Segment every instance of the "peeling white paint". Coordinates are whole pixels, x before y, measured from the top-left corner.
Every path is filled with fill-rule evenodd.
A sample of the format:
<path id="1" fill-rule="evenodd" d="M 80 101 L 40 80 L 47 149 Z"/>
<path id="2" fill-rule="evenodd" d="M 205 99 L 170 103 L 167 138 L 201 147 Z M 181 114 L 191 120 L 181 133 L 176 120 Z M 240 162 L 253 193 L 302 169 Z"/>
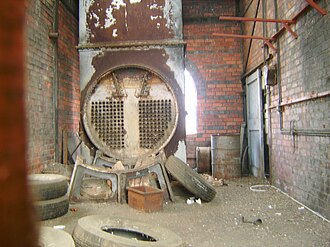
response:
<path id="1" fill-rule="evenodd" d="M 183 52 L 183 48 L 181 47 L 177 47 L 179 48 L 165 48 L 166 53 L 169 57 L 169 58 L 166 63 L 173 71 L 175 79 L 177 82 L 183 93 L 184 91 L 184 65 L 181 59 L 181 56 L 184 57 Z"/>
<path id="2" fill-rule="evenodd" d="M 110 5 L 109 8 L 106 9 L 106 14 L 107 18 L 105 19 L 105 23 L 104 28 L 108 28 L 115 24 L 116 23 L 116 19 L 113 16 L 113 9 Z"/>
<path id="3" fill-rule="evenodd" d="M 174 155 L 178 158 L 182 160 L 182 161 L 186 163 L 186 146 L 184 141 L 179 141 L 177 150 Z"/>
<path id="4" fill-rule="evenodd" d="M 111 4 L 113 7 L 113 8 L 118 10 L 122 7 L 126 7 L 126 2 L 125 4 L 123 0 L 113 0 Z"/>
<path id="5" fill-rule="evenodd" d="M 167 20 L 165 26 L 169 29 L 171 29 L 171 26 L 174 24 L 171 22 L 171 18 L 173 15 L 172 5 L 171 5 L 170 1 L 166 1 L 164 10 L 163 12 L 165 20 Z"/>
<path id="6" fill-rule="evenodd" d="M 99 20 L 100 20 L 99 16 L 94 13 L 92 13 L 91 19 L 93 16 L 96 20 L 95 26 L 96 28 L 100 26 L 100 24 Z"/>
<path id="7" fill-rule="evenodd" d="M 153 9 L 159 9 L 159 6 L 155 3 L 151 5 L 150 6 L 151 11 Z"/>
<path id="8" fill-rule="evenodd" d="M 125 25 L 126 31 L 128 31 L 128 27 L 127 18 L 128 12 L 127 14 L 127 10 L 125 7 Z"/>
<path id="9" fill-rule="evenodd" d="M 117 32 L 118 30 L 117 29 L 113 29 L 112 37 L 113 36 L 114 37 L 118 37 L 118 33 Z"/>
<path id="10" fill-rule="evenodd" d="M 140 3 L 142 1 L 140 0 L 130 0 L 130 3 L 133 4 Z"/>
<path id="11" fill-rule="evenodd" d="M 95 56 L 102 55 L 103 52 L 101 51 L 84 51 L 80 50 L 79 52 L 80 62 L 80 90 L 83 91 L 88 83 L 91 79 L 93 74 L 95 73 L 95 69 L 92 62 L 93 62 L 93 59 Z"/>
<path id="12" fill-rule="evenodd" d="M 157 25 L 157 29 L 159 29 L 161 24 L 159 23 L 155 24 Z"/>
<path id="13" fill-rule="evenodd" d="M 159 16 L 150 16 L 151 20 L 156 20 L 157 19 L 161 17 Z"/>

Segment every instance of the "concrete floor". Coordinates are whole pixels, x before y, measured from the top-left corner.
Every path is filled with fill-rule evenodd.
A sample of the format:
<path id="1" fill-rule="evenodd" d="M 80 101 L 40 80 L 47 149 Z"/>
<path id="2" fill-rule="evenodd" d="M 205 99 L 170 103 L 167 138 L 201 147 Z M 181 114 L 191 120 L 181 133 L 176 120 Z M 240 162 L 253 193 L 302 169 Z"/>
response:
<path id="1" fill-rule="evenodd" d="M 187 246 L 201 247 L 222 246 L 249 246 L 253 247 L 264 246 L 330 246 L 330 224 L 301 206 L 273 188 L 270 188 L 263 192 L 251 191 L 250 185 L 264 184 L 268 181 L 253 178 L 241 178 L 225 181 L 229 186 L 218 186 L 216 198 L 208 203 L 187 205 L 186 201 L 191 195 L 177 183 L 173 183 L 176 202 L 165 203 L 162 211 L 151 213 L 140 212 L 130 207 L 126 204 L 120 204 L 112 202 L 105 203 L 85 202 L 70 205 L 70 211 L 64 216 L 52 220 L 42 221 L 41 225 L 48 226 L 65 225 L 65 231 L 72 234 L 78 219 L 87 215 L 100 214 L 115 218 L 120 217 L 163 227 L 172 230 L 182 238 Z M 242 216 L 251 221 L 262 219 L 262 224 L 256 225 L 242 222 Z"/>

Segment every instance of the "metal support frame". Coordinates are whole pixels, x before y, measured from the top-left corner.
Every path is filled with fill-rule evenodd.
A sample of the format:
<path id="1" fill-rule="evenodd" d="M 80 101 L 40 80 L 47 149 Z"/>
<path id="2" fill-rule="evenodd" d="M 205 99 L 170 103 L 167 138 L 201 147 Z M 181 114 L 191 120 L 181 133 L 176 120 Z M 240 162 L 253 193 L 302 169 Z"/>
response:
<path id="1" fill-rule="evenodd" d="M 156 173 L 160 188 L 163 192 L 163 196 L 165 201 L 174 201 L 174 195 L 171 187 L 170 182 L 163 164 L 164 163 L 163 156 L 159 157 L 154 163 L 144 166 L 132 169 L 118 170 L 112 170 L 107 168 L 85 164 L 82 157 L 77 156 L 75 165 L 72 177 L 69 188 L 69 199 L 74 202 L 77 202 L 83 199 L 80 193 L 82 183 L 85 175 L 89 175 L 98 178 L 102 179 L 111 180 L 112 184 L 112 191 L 117 197 L 117 201 L 120 203 L 127 202 L 127 197 L 126 192 L 129 180 L 129 179 L 140 178 L 147 175 L 151 173 Z"/>
<path id="2" fill-rule="evenodd" d="M 325 15 L 327 14 L 327 11 L 322 8 L 316 3 L 312 0 L 305 0 L 310 6 L 317 10 L 320 14 Z"/>
<path id="3" fill-rule="evenodd" d="M 229 34 L 217 33 L 213 33 L 214 36 L 225 37 L 237 38 L 248 39 L 252 39 L 263 40 L 265 44 L 275 51 L 276 53 L 277 51 L 277 50 L 275 46 L 270 42 L 274 40 L 272 38 L 268 38 L 259 36 L 241 35 L 235 34 Z"/>
<path id="4" fill-rule="evenodd" d="M 272 19 L 258 18 L 240 17 L 225 16 L 221 16 L 220 15 L 219 20 L 238 21 L 245 21 L 262 22 L 279 23 L 283 24 L 284 28 L 296 39 L 298 38 L 298 35 L 291 29 L 289 25 L 292 24 L 294 24 L 298 21 L 294 20 L 282 20 Z"/>
<path id="5" fill-rule="evenodd" d="M 283 20 L 271 19 L 259 18 L 241 17 L 225 16 L 221 16 L 220 15 L 219 20 L 237 21 L 249 21 L 264 22 L 281 23 L 286 23 L 295 24 L 296 22 L 296 20 Z"/>

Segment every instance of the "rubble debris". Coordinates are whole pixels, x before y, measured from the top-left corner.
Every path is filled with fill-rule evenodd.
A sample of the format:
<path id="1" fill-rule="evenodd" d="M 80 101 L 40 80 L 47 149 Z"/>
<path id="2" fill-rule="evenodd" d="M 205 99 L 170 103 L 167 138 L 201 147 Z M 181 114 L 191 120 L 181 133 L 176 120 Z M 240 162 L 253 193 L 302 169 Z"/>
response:
<path id="1" fill-rule="evenodd" d="M 195 197 L 191 197 L 187 199 L 186 202 L 188 205 L 191 205 L 195 203 L 195 202 L 200 205 L 202 204 L 202 202 L 200 198 L 196 199 Z"/>
<path id="2" fill-rule="evenodd" d="M 242 216 L 242 222 L 245 223 L 250 223 L 254 225 L 261 225 L 262 224 L 262 220 L 259 218 L 255 219 L 257 220 L 251 221 L 246 220 L 244 216 Z"/>
<path id="3" fill-rule="evenodd" d="M 113 171 L 120 171 L 125 170 L 125 168 L 122 162 L 121 161 L 117 161 L 112 168 Z"/>
<path id="4" fill-rule="evenodd" d="M 202 175 L 206 181 L 207 181 L 212 185 L 216 187 L 224 186 L 228 186 L 227 182 L 226 184 L 224 180 L 225 179 L 217 178 L 213 178 L 211 175 L 207 174 L 202 174 Z"/>
<path id="5" fill-rule="evenodd" d="M 69 210 L 72 212 L 77 212 L 78 210 L 78 208 L 70 208 Z"/>

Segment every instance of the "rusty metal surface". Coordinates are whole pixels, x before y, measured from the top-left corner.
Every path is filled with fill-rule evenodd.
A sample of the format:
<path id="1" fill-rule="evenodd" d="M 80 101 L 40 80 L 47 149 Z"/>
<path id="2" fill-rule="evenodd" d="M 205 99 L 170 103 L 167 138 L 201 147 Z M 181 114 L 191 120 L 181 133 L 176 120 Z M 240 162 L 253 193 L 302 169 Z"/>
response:
<path id="1" fill-rule="evenodd" d="M 90 49 L 111 48 L 129 48 L 129 47 L 137 49 L 138 47 L 139 49 L 143 48 L 145 49 L 153 47 L 165 47 L 163 46 L 172 47 L 186 45 L 186 42 L 182 40 L 156 40 L 158 41 L 150 40 L 142 40 L 144 41 L 139 41 L 119 42 L 108 42 L 96 43 L 78 44 L 77 49 Z"/>
<path id="2" fill-rule="evenodd" d="M 90 139 L 96 147 L 104 153 L 120 160 L 129 162 L 150 154 L 156 153 L 163 149 L 172 137 L 176 128 L 178 120 L 178 109 L 176 99 L 172 90 L 167 82 L 154 73 L 145 69 L 134 67 L 125 67 L 110 71 L 89 86 L 83 101 L 83 123 L 86 131 Z"/>
<path id="3" fill-rule="evenodd" d="M 158 211 L 163 209 L 163 191 L 149 186 L 139 186 L 135 187 L 129 187 L 127 188 L 128 192 L 128 205 L 138 210 L 146 212 L 151 212 Z"/>
<path id="4" fill-rule="evenodd" d="M 212 172 L 212 176 L 216 178 L 222 178 L 224 179 L 240 177 L 241 176 L 240 155 L 240 135 L 211 135 L 211 156 Z"/>
<path id="5" fill-rule="evenodd" d="M 109 41 L 146 40 L 159 40 L 177 38 L 182 39 L 181 1 L 175 0 L 119 0 L 97 1 L 85 0 L 80 2 L 80 18 L 81 25 L 85 28 L 83 36 L 80 43 L 89 43 Z"/>
<path id="6" fill-rule="evenodd" d="M 196 156 L 197 172 L 200 173 L 206 173 L 211 174 L 211 148 L 209 147 L 196 147 Z"/>
<path id="7" fill-rule="evenodd" d="M 184 76 L 184 45 L 182 31 L 181 0 L 85 0 L 80 2 L 79 35 L 80 70 L 82 102 L 81 106 L 82 118 L 82 128 L 87 134 L 88 141 L 87 145 L 100 150 L 106 154 L 117 159 L 131 160 L 130 163 L 141 156 L 157 152 L 164 147 L 166 155 L 175 154 L 179 149 L 181 154 L 185 154 L 185 140 Z M 99 99 L 93 98 L 94 89 L 103 85 L 106 93 Z M 122 83 L 124 73 L 128 79 L 135 82 L 135 92 L 133 97 L 133 89 L 128 89 L 130 83 Z M 145 72 L 129 75 L 131 68 L 138 69 Z M 155 77 L 163 83 L 152 84 Z M 104 112 L 103 116 L 99 116 L 99 111 Z M 135 121 L 130 121 L 127 116 L 131 117 Z M 109 119 L 103 119 L 109 113 Z M 158 89 L 153 90 L 153 85 Z M 141 152 L 141 148 L 147 150 Z M 163 115 L 158 112 L 164 111 Z"/>
<path id="8" fill-rule="evenodd" d="M 162 77 L 169 85 L 173 90 L 173 94 L 176 99 L 177 103 L 179 118 L 173 137 L 165 148 L 166 155 L 170 155 L 177 151 L 178 147 L 178 142 L 184 140 L 185 136 L 185 130 L 184 117 L 179 117 L 184 115 L 184 101 L 182 85 L 181 71 L 183 71 L 183 64 L 181 59 L 173 58 L 176 54 L 184 53 L 181 47 L 175 49 L 171 48 L 170 51 L 163 49 L 133 50 L 115 50 L 117 51 L 110 50 L 99 52 L 90 52 L 92 51 L 81 52 L 81 57 L 86 54 L 87 59 L 81 59 L 82 62 L 85 68 L 92 68 L 89 72 L 89 74 L 82 74 L 81 79 L 82 98 L 83 102 L 87 95 L 87 89 L 97 82 L 101 77 L 111 70 L 117 68 L 134 67 L 147 68 Z M 85 69 L 81 72 L 85 73 L 89 70 Z M 82 112 L 84 111 L 82 107 Z"/>

